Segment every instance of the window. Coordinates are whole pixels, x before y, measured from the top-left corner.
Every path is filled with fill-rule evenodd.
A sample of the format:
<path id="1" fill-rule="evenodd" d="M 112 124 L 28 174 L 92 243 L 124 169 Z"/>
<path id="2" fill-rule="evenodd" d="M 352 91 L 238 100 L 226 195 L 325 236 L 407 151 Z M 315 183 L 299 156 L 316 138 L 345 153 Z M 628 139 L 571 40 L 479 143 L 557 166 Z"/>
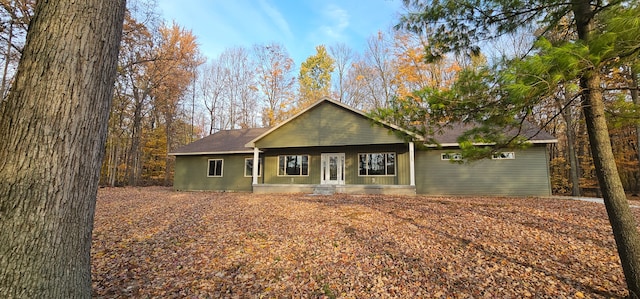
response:
<path id="1" fill-rule="evenodd" d="M 209 159 L 208 162 L 208 176 L 211 177 L 222 177 L 223 164 L 223 160 L 221 159 Z"/>
<path id="2" fill-rule="evenodd" d="M 441 156 L 441 160 L 446 160 L 461 161 L 462 159 L 462 154 L 460 153 L 442 153 Z"/>
<path id="3" fill-rule="evenodd" d="M 395 153 L 368 153 L 364 154 L 359 154 L 359 176 L 376 176 L 391 175 L 395 175 Z"/>
<path id="4" fill-rule="evenodd" d="M 495 153 L 492 155 L 492 159 L 498 160 L 503 159 L 515 159 L 515 153 L 513 152 L 498 152 L 500 153 Z"/>
<path id="5" fill-rule="evenodd" d="M 244 176 L 247 177 L 252 177 L 253 175 L 253 158 L 246 158 L 245 161 L 245 169 Z M 261 175 L 262 168 L 261 163 L 262 165 L 262 159 L 258 159 L 258 177 L 262 176 Z"/>
<path id="6" fill-rule="evenodd" d="M 288 156 L 279 156 L 279 165 L 278 176 L 304 176 L 308 175 L 308 171 L 309 155 L 290 155 Z"/>

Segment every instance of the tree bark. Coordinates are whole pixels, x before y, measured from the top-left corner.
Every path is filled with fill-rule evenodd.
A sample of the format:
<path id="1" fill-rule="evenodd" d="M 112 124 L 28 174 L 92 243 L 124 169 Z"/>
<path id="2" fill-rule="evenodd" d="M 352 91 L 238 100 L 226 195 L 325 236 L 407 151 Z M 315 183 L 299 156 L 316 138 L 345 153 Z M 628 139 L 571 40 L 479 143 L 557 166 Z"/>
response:
<path id="1" fill-rule="evenodd" d="M 103 159 L 108 120 L 126 0 L 111 1 L 95 0 L 59 0 L 55 1 L 38 1 L 27 35 L 26 43 L 13 85 L 6 100 L 0 104 L 0 232 L 0 298 L 91 298 L 90 250 L 94 211 L 101 164 Z"/>
<path id="2" fill-rule="evenodd" d="M 635 67 L 631 67 L 630 71 L 631 75 L 631 86 L 632 88 L 630 93 L 632 101 L 635 105 L 640 105 L 640 101 L 638 93 L 639 93 L 638 88 L 640 88 L 640 85 L 638 81 L 639 71 Z M 635 125 L 636 135 L 636 152 L 639 166 L 637 171 L 635 183 L 635 194 L 640 194 L 640 181 L 639 183 L 640 177 L 640 123 Z"/>
<path id="3" fill-rule="evenodd" d="M 616 243 L 627 285 L 632 298 L 639 298 L 640 294 L 640 240 L 633 215 L 632 215 L 616 165 L 606 122 L 604 105 L 602 98 L 599 75 L 595 71 L 581 80 L 581 84 L 584 91 L 585 98 L 583 102 L 583 109 L 596 173 Z"/>
<path id="4" fill-rule="evenodd" d="M 616 165 L 610 139 L 605 113 L 600 75 L 596 66 L 585 70 L 580 80 L 580 84 L 582 92 L 582 107 L 585 117 L 585 121 L 597 177 L 601 190 L 608 216 L 613 232 L 627 285 L 631 298 L 639 298 L 640 294 L 640 239 L 633 215 L 632 215 Z M 578 36 L 585 44 L 589 44 L 593 28 L 592 9 L 589 0 L 578 0 L 573 2 L 573 10 L 575 17 Z"/>
<path id="5" fill-rule="evenodd" d="M 141 171 L 140 154 L 140 148 L 142 133 L 143 107 L 148 96 L 148 91 L 141 92 L 136 85 L 135 80 L 130 76 L 133 91 L 134 105 L 133 122 L 131 126 L 132 129 L 131 142 L 127 158 L 127 168 L 128 186 L 137 186 L 140 176 Z"/>
<path id="6" fill-rule="evenodd" d="M 565 91 L 563 99 L 556 98 L 556 104 L 566 124 L 567 152 L 570 164 L 570 179 L 572 186 L 572 196 L 581 196 L 579 176 L 580 171 L 575 147 L 576 141 L 576 134 L 574 128 L 572 105 L 567 100 L 569 97 L 568 93 Z"/>
<path id="7" fill-rule="evenodd" d="M 566 123 L 567 127 L 567 149 L 569 157 L 570 165 L 570 178 L 572 185 L 572 196 L 579 196 L 581 195 L 579 174 L 580 170 L 575 147 L 576 141 L 574 126 L 573 121 L 573 116 L 571 115 L 571 111 L 566 111 L 565 118 Z"/>

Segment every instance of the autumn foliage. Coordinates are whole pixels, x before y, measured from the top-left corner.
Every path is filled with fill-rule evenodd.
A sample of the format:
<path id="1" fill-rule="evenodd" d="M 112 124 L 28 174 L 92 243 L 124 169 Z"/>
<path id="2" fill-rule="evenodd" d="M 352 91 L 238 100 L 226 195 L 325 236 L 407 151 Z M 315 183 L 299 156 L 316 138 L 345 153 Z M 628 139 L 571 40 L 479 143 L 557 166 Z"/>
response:
<path id="1" fill-rule="evenodd" d="M 92 248 L 94 297 L 190 297 L 194 298 L 299 297 L 352 298 L 383 297 L 412 298 L 518 298 L 525 297 L 548 298 L 603 298 L 627 296 L 624 280 L 604 206 L 600 204 L 554 198 L 504 198 L 353 195 L 315 196 L 302 194 L 290 195 L 270 195 L 178 192 L 155 188 L 106 188 L 99 191 Z M 632 210 L 636 218 L 640 215 L 638 208 Z"/>

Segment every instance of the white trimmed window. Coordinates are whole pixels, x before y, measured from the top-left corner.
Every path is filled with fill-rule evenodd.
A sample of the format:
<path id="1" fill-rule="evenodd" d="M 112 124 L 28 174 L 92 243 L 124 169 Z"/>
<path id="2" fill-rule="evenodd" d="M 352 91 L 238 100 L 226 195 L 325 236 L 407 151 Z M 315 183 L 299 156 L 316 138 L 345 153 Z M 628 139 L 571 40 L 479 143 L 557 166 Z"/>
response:
<path id="1" fill-rule="evenodd" d="M 222 177 L 223 175 L 223 159 L 209 159 L 208 162 L 208 177 Z"/>
<path id="2" fill-rule="evenodd" d="M 247 177 L 252 177 L 253 175 L 253 158 L 245 158 L 245 167 L 244 176 Z M 262 159 L 258 159 L 258 177 L 262 176 L 261 175 L 262 169 Z"/>
<path id="3" fill-rule="evenodd" d="M 395 153 L 360 153 L 359 156 L 359 176 L 395 176 L 396 155 Z"/>
<path id="4" fill-rule="evenodd" d="M 279 165 L 278 176 L 307 176 L 309 171 L 309 155 L 287 155 L 285 156 L 279 156 Z"/>
<path id="5" fill-rule="evenodd" d="M 441 160 L 454 161 L 460 161 L 463 159 L 461 153 L 442 153 L 441 156 Z"/>
<path id="6" fill-rule="evenodd" d="M 500 153 L 495 153 L 492 155 L 492 159 L 496 160 L 511 159 L 515 159 L 515 152 L 498 152 Z"/>

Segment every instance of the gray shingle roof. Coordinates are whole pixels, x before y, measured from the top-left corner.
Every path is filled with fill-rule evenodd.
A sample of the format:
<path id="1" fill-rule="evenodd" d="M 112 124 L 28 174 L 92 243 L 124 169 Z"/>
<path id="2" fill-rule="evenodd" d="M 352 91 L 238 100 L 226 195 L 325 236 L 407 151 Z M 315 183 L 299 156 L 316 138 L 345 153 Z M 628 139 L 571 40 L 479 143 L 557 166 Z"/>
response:
<path id="1" fill-rule="evenodd" d="M 181 147 L 170 153 L 170 155 L 189 155 L 210 154 L 233 153 L 252 153 L 254 149 L 245 147 L 246 143 L 267 131 L 269 128 L 251 128 L 245 129 L 223 130 Z"/>
<path id="2" fill-rule="evenodd" d="M 186 145 L 168 154 L 171 155 L 191 155 L 214 154 L 245 153 L 253 153 L 252 147 L 257 138 L 265 135 L 271 132 L 270 130 L 277 130 L 282 124 L 273 128 L 253 128 L 245 129 L 223 130 Z M 440 146 L 459 146 L 457 138 L 466 131 L 478 126 L 477 124 L 469 123 L 460 123 L 447 126 L 440 133 L 433 137 Z M 524 122 L 521 130 L 520 135 L 528 138 L 531 143 L 553 143 L 558 142 L 556 138 L 547 132 L 528 122 Z M 368 117 L 367 115 L 341 103 L 326 98 L 311 106 L 313 107 L 323 102 L 327 101 L 361 115 Z M 390 129 L 408 132 L 404 129 L 393 125 L 388 125 Z M 518 132 L 514 130 L 506 133 L 515 136 Z M 294 118 L 310 109 L 310 107 L 290 119 Z M 435 144 L 425 144 L 428 146 L 435 146 Z M 421 139 L 420 137 L 414 135 L 415 138 Z"/>
<path id="3" fill-rule="evenodd" d="M 458 145 L 457 138 L 467 131 L 479 125 L 471 123 L 456 123 L 444 127 L 442 131 L 432 137 L 442 146 L 451 146 Z M 556 138 L 547 132 L 541 129 L 529 122 L 525 121 L 522 126 L 522 130 L 518 134 L 527 138 L 531 143 L 553 143 L 558 142 Z M 514 136 L 518 133 L 515 129 L 512 130 L 505 133 L 510 134 Z"/>

